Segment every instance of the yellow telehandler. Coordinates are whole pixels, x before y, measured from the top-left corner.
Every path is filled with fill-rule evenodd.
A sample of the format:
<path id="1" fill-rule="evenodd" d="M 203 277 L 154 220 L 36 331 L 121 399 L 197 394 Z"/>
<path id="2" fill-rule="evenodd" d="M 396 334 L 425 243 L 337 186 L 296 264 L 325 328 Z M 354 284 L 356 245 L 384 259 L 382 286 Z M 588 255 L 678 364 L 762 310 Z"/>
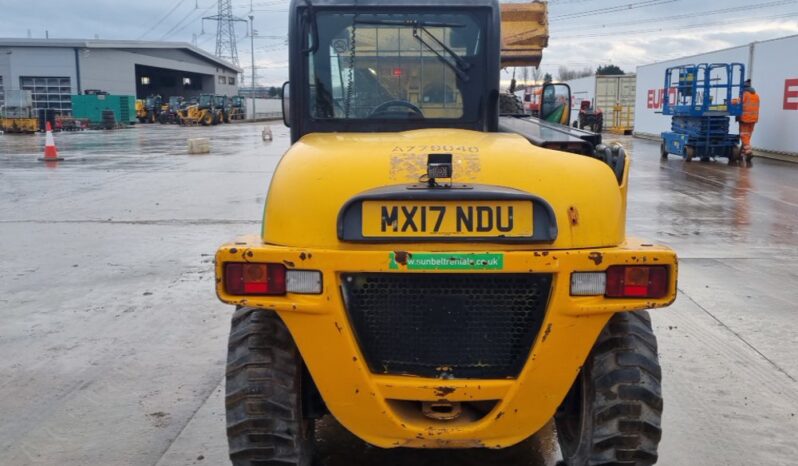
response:
<path id="1" fill-rule="evenodd" d="M 564 460 L 569 465 L 654 465 L 661 433 L 662 397 L 656 339 L 646 309 L 668 307 L 676 297 L 677 257 L 670 249 L 625 235 L 630 159 L 621 145 L 602 145 L 601 136 L 568 127 L 571 94 L 567 86 L 547 85 L 541 91 L 540 119 L 520 114 L 500 115 L 500 67 L 538 61 L 547 36 L 545 3 L 507 6 L 504 24 L 499 2 L 491 0 L 292 0 L 289 31 L 290 81 L 283 89 L 283 112 L 293 140 L 270 181 L 261 235 L 240 238 L 221 247 L 216 256 L 216 292 L 221 300 L 234 306 L 226 376 L 227 433 L 233 465 L 310 465 L 314 457 L 314 422 L 328 413 L 354 434 L 378 448 L 505 448 L 525 440 L 554 419 Z"/>

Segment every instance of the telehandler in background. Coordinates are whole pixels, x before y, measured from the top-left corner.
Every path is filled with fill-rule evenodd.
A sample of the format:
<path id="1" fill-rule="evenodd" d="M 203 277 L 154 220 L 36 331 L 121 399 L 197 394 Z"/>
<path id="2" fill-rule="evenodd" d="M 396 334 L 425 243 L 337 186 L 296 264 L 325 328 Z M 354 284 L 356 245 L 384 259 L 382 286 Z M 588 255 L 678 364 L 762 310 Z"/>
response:
<path id="1" fill-rule="evenodd" d="M 243 97 L 239 96 L 232 96 L 228 101 L 227 115 L 228 121 L 226 122 L 235 121 L 240 121 L 246 119 L 246 110 L 245 101 Z"/>
<path id="2" fill-rule="evenodd" d="M 218 112 L 219 117 L 217 122 L 218 124 L 225 123 L 229 123 L 228 110 L 228 97 L 225 95 L 215 95 L 214 98 L 213 103 L 215 111 Z"/>
<path id="3" fill-rule="evenodd" d="M 185 101 L 183 97 L 177 96 L 173 96 L 162 106 L 162 110 L 158 117 L 159 124 L 175 124 L 179 123 L 179 112 L 185 107 Z"/>
<path id="4" fill-rule="evenodd" d="M 209 94 L 204 94 L 199 96 L 199 98 L 196 103 L 185 106 L 182 110 L 178 112 L 178 119 L 181 125 L 195 125 L 200 124 L 204 126 L 216 125 L 222 122 L 224 117 L 223 112 L 216 104 L 216 96 Z"/>
<path id="5" fill-rule="evenodd" d="M 283 90 L 283 114 L 293 142 L 272 177 L 260 235 L 244 237 L 221 247 L 216 256 L 216 291 L 221 301 L 234 305 L 226 371 L 226 413 L 230 455 L 234 466 L 312 464 L 315 420 L 329 414 L 364 441 L 381 448 L 507 448 L 535 434 L 553 418 L 566 464 L 573 465 L 653 465 L 657 460 L 663 402 L 656 340 L 646 309 L 669 306 L 676 297 L 677 258 L 670 249 L 626 236 L 626 209 L 630 160 L 622 146 L 601 144 L 601 136 L 571 128 L 569 87 L 549 84 L 542 89 L 540 119 L 522 115 L 500 116 L 500 67 L 540 60 L 541 47 L 521 53 L 519 48 L 535 40 L 544 45 L 547 36 L 546 3 L 500 5 L 494 0 L 293 0 L 290 7 L 289 42 L 290 83 Z"/>
<path id="6" fill-rule="evenodd" d="M 158 95 L 152 95 L 144 99 L 137 100 L 135 106 L 137 119 L 141 123 L 156 123 L 162 110 L 163 98 Z"/>

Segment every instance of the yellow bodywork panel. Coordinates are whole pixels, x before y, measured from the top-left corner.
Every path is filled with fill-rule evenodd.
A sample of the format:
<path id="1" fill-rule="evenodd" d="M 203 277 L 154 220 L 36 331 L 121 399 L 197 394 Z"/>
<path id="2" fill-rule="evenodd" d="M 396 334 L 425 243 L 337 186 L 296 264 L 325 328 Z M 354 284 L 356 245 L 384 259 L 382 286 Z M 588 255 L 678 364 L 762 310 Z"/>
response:
<path id="1" fill-rule="evenodd" d="M 612 170 L 604 163 L 592 158 L 540 148 L 518 135 L 505 133 L 489 133 L 449 129 L 427 129 L 398 133 L 353 133 L 311 134 L 301 139 L 284 155 L 272 180 L 265 210 L 263 237 L 268 244 L 329 249 L 373 249 L 372 245 L 345 243 L 339 240 L 337 231 L 338 215 L 345 203 L 357 195 L 376 188 L 417 183 L 426 170 L 428 153 L 452 153 L 455 184 L 479 184 L 508 187 L 540 197 L 550 204 L 558 221 L 559 232 L 556 242 L 534 246 L 547 249 L 568 249 L 608 247 L 620 244 L 625 240 L 626 182 L 620 187 Z M 481 250 L 486 246 L 479 243 L 435 244 L 434 250 Z M 504 245 L 504 249 L 530 249 L 529 245 Z M 568 221 L 570 212 L 577 212 L 579 220 L 575 223 Z M 430 245 L 406 245 L 411 250 L 423 250 Z"/>
<path id="2" fill-rule="evenodd" d="M 248 237 L 222 247 L 216 256 L 217 292 L 221 300 L 230 304 L 274 310 L 287 325 L 331 413 L 349 430 L 371 444 L 386 448 L 402 446 L 424 448 L 471 447 L 503 448 L 518 443 L 539 430 L 549 421 L 571 386 L 600 332 L 613 313 L 668 306 L 676 295 L 676 255 L 666 248 L 633 241 L 611 248 L 562 251 L 507 251 L 496 248 L 488 250 L 502 256 L 502 268 L 495 273 L 551 273 L 554 278 L 545 319 L 525 365 L 517 379 L 496 380 L 442 379 L 374 374 L 366 364 L 349 321 L 341 291 L 341 274 L 349 272 L 374 272 L 407 273 L 406 266 L 395 267 L 395 254 L 384 246 L 359 251 L 275 246 L 267 244 L 257 237 Z M 670 268 L 669 296 L 660 300 L 610 299 L 600 296 L 570 297 L 570 273 L 575 272 L 605 271 L 609 266 L 624 264 L 666 265 Z M 290 270 L 320 270 L 323 275 L 323 292 L 318 295 L 289 295 L 281 297 L 239 297 L 226 294 L 221 277 L 226 262 L 282 263 Z M 496 401 L 495 407 L 485 416 L 474 420 L 438 421 L 422 416 L 417 409 L 408 409 L 406 402 L 441 401 L 453 402 Z M 411 249 L 410 255 L 429 250 Z"/>

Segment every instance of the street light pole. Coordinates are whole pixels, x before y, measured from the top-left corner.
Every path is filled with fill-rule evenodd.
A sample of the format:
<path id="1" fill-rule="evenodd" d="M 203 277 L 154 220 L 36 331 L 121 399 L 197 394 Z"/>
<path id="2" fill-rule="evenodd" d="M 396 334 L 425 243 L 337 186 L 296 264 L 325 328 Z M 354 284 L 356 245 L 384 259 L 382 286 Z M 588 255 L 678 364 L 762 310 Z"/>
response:
<path id="1" fill-rule="evenodd" d="M 256 117 L 256 103 L 255 80 L 255 72 L 256 74 L 255 61 L 254 36 L 255 35 L 254 24 L 254 17 L 251 13 L 249 16 L 250 24 L 251 48 L 251 62 L 252 70 L 251 68 L 252 77 L 251 75 L 252 99 L 252 118 L 255 119 Z"/>

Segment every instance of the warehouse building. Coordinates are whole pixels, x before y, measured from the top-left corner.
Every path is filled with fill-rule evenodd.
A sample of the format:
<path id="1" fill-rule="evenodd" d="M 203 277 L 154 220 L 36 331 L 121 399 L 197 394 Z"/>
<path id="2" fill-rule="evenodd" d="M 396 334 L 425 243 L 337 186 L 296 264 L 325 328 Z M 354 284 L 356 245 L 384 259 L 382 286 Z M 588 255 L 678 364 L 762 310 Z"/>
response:
<path id="1" fill-rule="evenodd" d="M 50 109 L 65 113 L 71 112 L 71 96 L 83 93 L 88 90 L 99 90 L 115 95 L 131 95 L 141 99 L 151 95 L 192 97 L 201 94 L 237 95 L 238 91 L 238 79 L 241 69 L 201 49 L 186 43 L 102 40 L 4 39 L 0 38 L 0 106 L 3 106 L 4 90 L 32 90 L 34 107 L 38 109 Z"/>

